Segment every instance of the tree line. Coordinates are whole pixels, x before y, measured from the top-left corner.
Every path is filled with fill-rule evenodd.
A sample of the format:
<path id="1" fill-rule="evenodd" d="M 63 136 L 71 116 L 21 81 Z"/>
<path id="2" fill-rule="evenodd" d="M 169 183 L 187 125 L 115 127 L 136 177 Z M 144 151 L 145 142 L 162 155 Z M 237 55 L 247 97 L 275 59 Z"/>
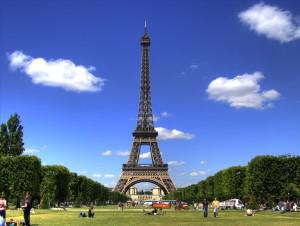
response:
<path id="1" fill-rule="evenodd" d="M 13 114 L 6 123 L 2 123 L 0 127 L 0 192 L 10 203 L 18 207 L 21 201 L 24 196 L 25 192 L 30 192 L 35 204 L 45 208 L 59 205 L 63 203 L 71 203 L 75 206 L 88 205 L 96 205 L 105 204 L 108 200 L 111 203 L 123 202 L 127 200 L 127 196 L 117 192 L 113 192 L 101 184 L 88 178 L 69 171 L 65 166 L 56 165 L 42 166 L 40 159 L 35 156 L 31 156 L 21 155 L 24 151 L 23 134 L 23 128 L 20 121 L 20 117 L 16 114 Z"/>
<path id="2" fill-rule="evenodd" d="M 221 200 L 225 200 L 233 198 L 237 198 L 242 200 L 253 208 L 260 204 L 266 204 L 267 206 L 271 206 L 281 200 L 298 200 L 300 196 L 300 156 L 292 156 L 288 155 L 282 156 L 274 156 L 267 155 L 263 156 L 257 156 L 250 161 L 247 166 L 236 166 L 221 170 L 214 175 L 207 178 L 195 184 L 182 188 L 165 196 L 164 199 L 174 199 L 185 200 L 189 202 L 201 201 L 205 198 L 212 201 L 215 197 Z"/>

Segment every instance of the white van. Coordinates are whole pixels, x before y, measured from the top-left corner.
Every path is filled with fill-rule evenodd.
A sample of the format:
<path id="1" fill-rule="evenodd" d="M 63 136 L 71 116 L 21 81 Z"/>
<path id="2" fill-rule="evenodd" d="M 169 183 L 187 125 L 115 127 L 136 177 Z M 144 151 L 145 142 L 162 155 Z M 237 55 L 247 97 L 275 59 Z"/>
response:
<path id="1" fill-rule="evenodd" d="M 228 200 L 225 201 L 221 202 L 220 203 L 220 208 L 223 209 L 243 209 L 245 207 L 241 200 L 237 199 L 232 199 Z"/>
<path id="2" fill-rule="evenodd" d="M 146 200 L 143 202 L 143 206 L 147 208 L 149 208 L 153 206 L 151 205 L 155 202 L 158 202 L 154 200 Z"/>

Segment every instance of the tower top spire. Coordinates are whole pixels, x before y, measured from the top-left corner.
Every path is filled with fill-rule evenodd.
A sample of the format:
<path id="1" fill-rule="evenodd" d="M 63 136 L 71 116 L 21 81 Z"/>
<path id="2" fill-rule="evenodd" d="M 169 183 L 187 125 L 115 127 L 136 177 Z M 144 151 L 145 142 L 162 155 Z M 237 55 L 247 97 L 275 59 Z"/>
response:
<path id="1" fill-rule="evenodd" d="M 139 110 L 136 130 L 134 132 L 134 137 L 138 134 L 146 134 L 150 136 L 157 136 L 157 133 L 154 128 L 153 119 L 152 107 L 151 98 L 150 83 L 149 56 L 150 38 L 148 34 L 146 28 L 147 28 L 146 19 L 145 22 L 145 32 L 141 38 L 142 53 L 141 72 L 141 80 L 140 97 Z"/>
<path id="2" fill-rule="evenodd" d="M 144 33 L 141 39 L 141 45 L 144 46 L 150 46 L 150 40 L 149 36 L 147 32 L 147 22 L 145 18 L 144 25 Z"/>

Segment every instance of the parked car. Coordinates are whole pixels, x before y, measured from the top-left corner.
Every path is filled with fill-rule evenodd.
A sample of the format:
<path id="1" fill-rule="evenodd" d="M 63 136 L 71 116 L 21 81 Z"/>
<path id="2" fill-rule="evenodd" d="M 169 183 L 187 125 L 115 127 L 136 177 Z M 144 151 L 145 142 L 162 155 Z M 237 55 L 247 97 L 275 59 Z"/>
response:
<path id="1" fill-rule="evenodd" d="M 223 209 L 243 209 L 245 207 L 241 200 L 237 199 L 232 199 L 228 200 L 225 201 L 221 202 L 220 203 L 220 208 Z"/>
<path id="2" fill-rule="evenodd" d="M 152 207 L 153 203 L 158 202 L 154 200 L 147 200 L 143 202 L 143 206 L 147 208 L 148 208 Z"/>
<path id="3" fill-rule="evenodd" d="M 189 206 L 187 202 L 181 202 L 181 205 L 183 209 L 189 209 Z"/>
<path id="4" fill-rule="evenodd" d="M 187 202 L 185 202 L 179 201 L 181 202 L 177 202 L 175 208 L 176 210 L 189 209 L 189 206 Z"/>

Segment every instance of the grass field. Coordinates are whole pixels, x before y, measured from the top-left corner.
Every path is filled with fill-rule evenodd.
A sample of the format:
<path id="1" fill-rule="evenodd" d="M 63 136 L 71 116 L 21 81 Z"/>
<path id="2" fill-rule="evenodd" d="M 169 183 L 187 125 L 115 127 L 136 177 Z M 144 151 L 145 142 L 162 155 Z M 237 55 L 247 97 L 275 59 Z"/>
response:
<path id="1" fill-rule="evenodd" d="M 116 207 L 108 207 L 104 208 L 95 208 L 95 218 L 78 218 L 81 209 L 69 209 L 66 211 L 42 210 L 35 210 L 36 213 L 31 215 L 31 224 L 34 226 L 53 226 L 57 225 L 64 226 L 91 226 L 89 225 L 118 226 L 126 225 L 133 226 L 183 226 L 206 225 L 229 226 L 300 226 L 300 212 L 296 213 L 287 213 L 283 214 L 276 212 L 267 211 L 258 213 L 253 217 L 245 217 L 243 211 L 221 211 L 218 218 L 214 219 L 211 212 L 209 212 L 209 218 L 203 219 L 202 212 L 191 210 L 178 211 L 170 210 L 166 211 L 165 214 L 153 216 L 143 214 L 142 209 L 124 209 L 124 212 L 119 211 Z M 22 211 L 8 210 L 7 213 L 7 221 L 12 217 L 16 220 L 22 220 Z M 87 212 L 87 208 L 82 210 Z"/>

